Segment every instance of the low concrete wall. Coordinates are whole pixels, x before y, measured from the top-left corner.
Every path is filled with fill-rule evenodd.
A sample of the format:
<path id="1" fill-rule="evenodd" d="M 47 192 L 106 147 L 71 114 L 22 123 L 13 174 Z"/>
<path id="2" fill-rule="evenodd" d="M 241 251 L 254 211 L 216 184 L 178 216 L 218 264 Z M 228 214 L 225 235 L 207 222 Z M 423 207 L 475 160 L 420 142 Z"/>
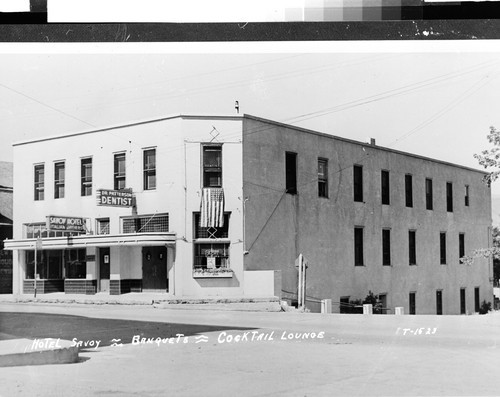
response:
<path id="1" fill-rule="evenodd" d="M 79 357 L 79 348 L 73 345 L 72 341 L 49 339 L 41 339 L 40 341 L 50 341 L 51 345 L 47 344 L 49 347 L 44 348 L 33 347 L 35 341 L 26 339 L 9 340 L 0 342 L 0 367 L 17 366 L 73 363 L 77 362 Z"/>
<path id="2" fill-rule="evenodd" d="M 264 270 L 262 271 L 244 271 L 244 292 L 245 296 L 265 296 L 269 297 L 274 296 L 280 296 L 281 288 L 280 277 L 278 277 L 281 273 L 273 270 Z"/>

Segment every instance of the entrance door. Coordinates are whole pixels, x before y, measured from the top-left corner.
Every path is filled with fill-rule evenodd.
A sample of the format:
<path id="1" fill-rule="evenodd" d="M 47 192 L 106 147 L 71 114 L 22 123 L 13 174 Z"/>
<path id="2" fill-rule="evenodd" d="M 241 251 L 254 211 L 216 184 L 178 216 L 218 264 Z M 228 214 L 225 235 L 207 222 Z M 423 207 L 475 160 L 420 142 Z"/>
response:
<path id="1" fill-rule="evenodd" d="M 461 288 L 460 291 L 460 314 L 466 314 L 466 292 L 465 288 Z"/>
<path id="2" fill-rule="evenodd" d="M 409 314 L 411 315 L 415 315 L 416 313 L 416 293 L 414 292 L 410 292 L 409 297 Z"/>
<path id="3" fill-rule="evenodd" d="M 99 251 L 100 258 L 99 263 L 99 290 L 102 292 L 109 292 L 110 276 L 110 247 L 107 248 L 100 248 Z"/>
<path id="4" fill-rule="evenodd" d="M 142 265 L 142 272 L 143 276 L 142 279 L 143 287 L 142 285 L 143 290 L 152 290 L 165 292 L 168 288 L 167 269 L 167 251 L 166 247 L 144 247 L 142 251 L 143 256 Z"/>
<path id="5" fill-rule="evenodd" d="M 437 290 L 436 293 L 436 313 L 437 315 L 441 315 L 443 314 L 442 309 L 442 292 L 441 290 Z"/>

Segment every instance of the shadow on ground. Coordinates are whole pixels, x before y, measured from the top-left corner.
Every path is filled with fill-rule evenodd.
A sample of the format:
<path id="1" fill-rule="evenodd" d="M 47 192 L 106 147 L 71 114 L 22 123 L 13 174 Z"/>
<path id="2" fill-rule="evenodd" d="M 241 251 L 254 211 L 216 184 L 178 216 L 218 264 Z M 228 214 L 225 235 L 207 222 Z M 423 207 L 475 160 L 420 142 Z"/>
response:
<path id="1" fill-rule="evenodd" d="M 181 334 L 188 336 L 211 332 L 229 330 L 250 330 L 255 328 L 248 328 L 190 324 L 141 321 L 114 319 L 104 319 L 70 315 L 34 313 L 1 312 L 0 317 L 0 340 L 24 338 L 32 339 L 39 338 L 59 338 L 73 341 L 76 337 L 77 341 L 95 341 L 100 340 L 100 347 L 109 346 L 115 343 L 130 344 L 134 336 L 138 335 L 142 338 L 169 338 Z M 86 346 L 82 345 L 81 350 L 85 351 Z"/>

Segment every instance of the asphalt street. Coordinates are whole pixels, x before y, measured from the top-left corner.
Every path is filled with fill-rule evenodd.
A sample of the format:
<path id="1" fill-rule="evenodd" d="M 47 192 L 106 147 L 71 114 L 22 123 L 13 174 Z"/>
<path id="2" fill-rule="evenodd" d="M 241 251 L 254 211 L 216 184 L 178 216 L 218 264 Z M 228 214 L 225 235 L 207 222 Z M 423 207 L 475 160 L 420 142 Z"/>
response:
<path id="1" fill-rule="evenodd" d="M 500 396 L 500 379 L 497 375 L 500 367 L 500 315 L 472 316 L 398 316 L 328 315 L 297 313 L 226 312 L 206 310 L 171 310 L 148 307 L 75 305 L 71 306 L 45 305 L 3 304 L 0 308 L 0 332 L 3 337 L 62 338 L 82 343 L 81 360 L 74 364 L 2 368 L 0 375 L 0 396 L 195 396 L 467 396 Z M 88 342 L 100 340 L 99 346 Z"/>

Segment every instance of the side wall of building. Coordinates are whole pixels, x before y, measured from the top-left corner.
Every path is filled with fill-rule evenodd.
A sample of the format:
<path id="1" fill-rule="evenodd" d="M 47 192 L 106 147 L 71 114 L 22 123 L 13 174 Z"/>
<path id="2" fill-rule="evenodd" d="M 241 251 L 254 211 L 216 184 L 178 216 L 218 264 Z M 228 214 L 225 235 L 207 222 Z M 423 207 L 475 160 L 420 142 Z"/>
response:
<path id="1" fill-rule="evenodd" d="M 331 298 L 334 303 L 333 309 L 338 311 L 340 298 L 363 299 L 371 291 L 375 294 L 386 294 L 388 308 L 403 306 L 408 313 L 410 292 L 416 293 L 416 314 L 436 314 L 436 291 L 441 289 L 443 314 L 460 314 L 460 288 L 466 288 L 466 311 L 474 312 L 474 289 L 479 287 L 480 300 L 492 301 L 491 264 L 487 259 L 477 259 L 471 267 L 459 263 L 459 233 L 465 233 L 465 253 L 470 254 L 473 249 L 488 247 L 490 243 L 491 209 L 491 193 L 481 181 L 482 173 L 434 161 L 381 149 L 373 145 L 356 143 L 248 118 L 244 121 L 243 179 L 246 202 L 246 248 L 249 252 L 244 263 L 247 269 L 278 269 L 282 271 L 283 297 L 296 300 L 297 272 L 293 262 L 301 252 L 308 260 L 307 281 L 308 307 L 319 311 L 319 299 Z M 285 194 L 285 155 L 287 151 L 297 153 L 297 195 Z M 318 158 L 328 159 L 328 198 L 318 197 Z M 353 164 L 363 166 L 363 202 L 353 201 Z M 354 227 L 362 228 L 364 247 L 364 266 L 354 266 Z M 382 266 L 382 229 L 389 229 L 391 237 L 391 266 Z M 390 171 L 390 205 L 381 205 L 381 170 Z M 412 174 L 413 188 L 413 208 L 407 207 L 405 201 L 405 177 Z M 416 266 L 409 266 L 409 230 L 416 233 Z M 433 185 L 433 210 L 426 210 L 425 179 L 431 177 Z M 453 212 L 448 212 L 446 206 L 446 182 L 453 184 Z M 440 235 L 446 232 L 446 265 L 440 265 Z M 469 206 L 465 206 L 465 185 L 469 186 Z"/>

